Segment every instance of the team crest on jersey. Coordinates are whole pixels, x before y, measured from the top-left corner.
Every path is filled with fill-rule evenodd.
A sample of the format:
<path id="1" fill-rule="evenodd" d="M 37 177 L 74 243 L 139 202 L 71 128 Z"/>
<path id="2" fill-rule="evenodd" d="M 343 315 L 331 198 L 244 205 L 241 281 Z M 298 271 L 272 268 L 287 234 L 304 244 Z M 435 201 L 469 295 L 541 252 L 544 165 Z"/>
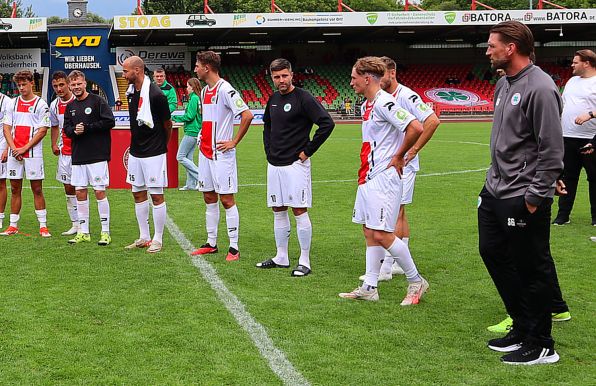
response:
<path id="1" fill-rule="evenodd" d="M 288 103 L 284 105 L 284 110 L 285 112 L 289 112 L 291 110 L 292 106 L 290 103 Z"/>
<path id="2" fill-rule="evenodd" d="M 28 112 L 31 113 L 35 112 L 34 111 L 34 106 L 29 106 L 28 108 Z"/>
<path id="3" fill-rule="evenodd" d="M 90 107 L 86 107 L 84 111 L 86 115 L 87 115 L 91 114 L 92 110 Z"/>
<path id="4" fill-rule="evenodd" d="M 236 99 L 235 103 L 238 108 L 240 108 L 244 106 L 244 102 L 240 99 Z"/>
<path id="5" fill-rule="evenodd" d="M 401 108 L 399 108 L 396 113 L 395 116 L 399 121 L 403 122 L 406 120 L 407 116 L 407 111 Z"/>
<path id="6" fill-rule="evenodd" d="M 521 95 L 520 93 L 516 93 L 512 96 L 511 100 L 511 104 L 514 106 L 519 104 L 521 100 Z"/>

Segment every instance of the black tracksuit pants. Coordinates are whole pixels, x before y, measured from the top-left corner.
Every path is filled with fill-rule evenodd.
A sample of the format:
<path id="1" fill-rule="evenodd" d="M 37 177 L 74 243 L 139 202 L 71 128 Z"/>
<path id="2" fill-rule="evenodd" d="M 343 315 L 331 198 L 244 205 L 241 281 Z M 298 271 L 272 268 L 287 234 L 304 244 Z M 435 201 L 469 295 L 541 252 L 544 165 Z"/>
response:
<path id="1" fill-rule="evenodd" d="M 545 199 L 533 215 L 527 211 L 524 195 L 507 199 L 496 199 L 484 188 L 480 194 L 481 201 L 478 208 L 479 248 L 480 254 L 509 314 L 513 320 L 513 328 L 529 341 L 544 347 L 553 347 L 554 343 L 551 334 L 552 325 L 551 312 L 560 312 L 567 311 L 567 307 L 562 301 L 554 264 L 550 251 L 550 223 L 552 199 Z M 560 303 L 561 310 L 555 310 L 552 303 Z M 558 296 L 560 301 L 552 302 Z"/>
<path id="2" fill-rule="evenodd" d="M 592 222 L 596 221 L 596 153 L 585 155 L 580 153 L 580 148 L 590 142 L 590 139 L 564 137 L 564 143 L 565 149 L 563 163 L 564 161 L 564 173 L 562 178 L 566 186 L 567 194 L 559 197 L 558 204 L 558 217 L 567 218 L 569 217 L 573 207 L 582 166 L 586 171 L 587 175 Z"/>

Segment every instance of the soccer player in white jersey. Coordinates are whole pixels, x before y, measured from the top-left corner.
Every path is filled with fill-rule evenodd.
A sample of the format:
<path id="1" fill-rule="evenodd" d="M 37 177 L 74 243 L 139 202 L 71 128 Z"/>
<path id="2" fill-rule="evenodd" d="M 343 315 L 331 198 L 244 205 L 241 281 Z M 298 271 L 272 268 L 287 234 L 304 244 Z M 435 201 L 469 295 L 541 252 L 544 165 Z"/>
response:
<path id="1" fill-rule="evenodd" d="M 64 187 L 66 198 L 66 206 L 71 222 L 71 228 L 61 234 L 64 236 L 77 234 L 79 226 L 77 214 L 77 202 L 75 188 L 71 184 L 72 160 L 72 140 L 63 132 L 64 122 L 64 114 L 66 110 L 66 106 L 75 98 L 69 87 L 66 73 L 62 71 L 55 71 L 52 76 L 52 87 L 57 97 L 50 103 L 51 141 L 53 154 L 58 156 L 58 164 L 56 172 L 56 178 Z"/>
<path id="2" fill-rule="evenodd" d="M 405 206 L 412 203 L 413 197 L 416 174 L 419 169 L 419 159 L 418 154 L 434 134 L 440 123 L 439 119 L 432 109 L 426 104 L 418 94 L 409 88 L 397 82 L 396 75 L 396 62 L 392 59 L 388 57 L 381 57 L 387 68 L 385 75 L 381 80 L 380 84 L 382 89 L 393 96 L 397 101 L 399 106 L 403 108 L 415 116 L 417 120 L 423 124 L 423 132 L 415 144 L 410 148 L 406 154 L 406 164 L 403 171 L 402 180 L 403 187 L 401 204 L 399 210 L 398 220 L 396 226 L 395 235 L 401 239 L 407 246 L 409 245 L 410 229 L 406 215 Z M 390 280 L 393 274 L 403 274 L 403 271 L 388 253 L 387 253 L 381 269 L 379 281 Z"/>
<path id="3" fill-rule="evenodd" d="M 418 304 L 421 297 L 428 288 L 428 282 L 419 275 L 415 264 L 405 243 L 394 235 L 402 193 L 402 176 L 406 153 L 416 142 L 423 130 L 419 121 L 404 109 L 398 106 L 394 98 L 380 88 L 380 81 L 386 70 L 386 66 L 379 57 L 365 57 L 357 60 L 352 70 L 350 84 L 357 94 L 363 95 L 366 99 L 362 107 L 362 147 L 360 155 L 361 165 L 358 174 L 358 187 L 352 222 L 362 224 L 366 243 L 366 272 L 363 284 L 351 292 L 338 294 L 342 298 L 375 301 L 379 298 L 377 288 L 379 272 L 386 250 L 395 258 L 404 269 L 409 284 L 406 296 L 400 305 Z"/>
<path id="4" fill-rule="evenodd" d="M 203 118 L 199 144 L 199 191 L 203 192 L 204 200 L 206 204 L 206 220 L 207 242 L 192 254 L 199 255 L 218 252 L 217 243 L 217 234 L 219 219 L 218 197 L 224 207 L 226 214 L 226 221 L 230 246 L 226 257 L 226 261 L 234 261 L 239 259 L 238 235 L 239 231 L 239 215 L 234 196 L 238 189 L 236 158 L 236 147 L 246 133 L 254 116 L 237 91 L 219 75 L 221 60 L 219 55 L 211 50 L 197 53 L 195 71 L 198 78 L 208 85 L 202 89 L 201 97 Z M 234 117 L 240 115 L 241 122 L 238 131 L 234 137 Z"/>
<path id="5" fill-rule="evenodd" d="M 7 176 L 11 184 L 11 204 L 10 225 L 0 235 L 6 236 L 18 234 L 18 224 L 22 202 L 22 188 L 23 178 L 27 178 L 30 182 L 34 200 L 35 212 L 40 225 L 39 233 L 43 237 L 52 237 L 47 227 L 47 218 L 46 205 L 42 187 L 44 176 L 43 151 L 42 140 L 50 126 L 49 108 L 45 101 L 33 93 L 33 75 L 30 71 L 26 70 L 17 72 L 12 79 L 17 85 L 20 94 L 14 101 L 13 106 L 6 114 L 4 120 L 4 134 L 9 150 L 7 165 Z"/>
<path id="6" fill-rule="evenodd" d="M 5 216 L 4 212 L 5 210 L 7 199 L 6 179 L 7 169 L 7 164 L 8 150 L 3 130 L 0 130 L 0 229 L 3 228 L 3 223 Z M 2 125 L 6 111 L 12 108 L 13 103 L 11 98 L 0 92 L 0 125 Z M 0 75 L 0 84 L 3 78 L 2 75 Z"/>

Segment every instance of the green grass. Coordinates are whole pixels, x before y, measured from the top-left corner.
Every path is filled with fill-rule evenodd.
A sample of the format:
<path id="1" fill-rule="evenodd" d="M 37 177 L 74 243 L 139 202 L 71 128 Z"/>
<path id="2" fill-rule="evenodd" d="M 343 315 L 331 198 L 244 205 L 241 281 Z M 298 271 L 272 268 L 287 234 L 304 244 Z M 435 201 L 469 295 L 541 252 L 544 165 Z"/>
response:
<path id="1" fill-rule="evenodd" d="M 429 279 L 432 288 L 419 306 L 407 308 L 398 306 L 407 288 L 403 276 L 381 285 L 379 303 L 353 302 L 338 298 L 337 293 L 355 288 L 364 269 L 364 243 L 360 227 L 351 223 L 360 140 L 358 125 L 340 125 L 313 159 L 313 207 L 310 214 L 314 229 L 312 253 L 313 275 L 299 279 L 290 277 L 289 270 L 257 270 L 253 265 L 275 253 L 271 214 L 265 203 L 266 186 L 242 186 L 237 197 L 241 218 L 240 237 L 241 260 L 232 264 L 224 261 L 227 239 L 223 209 L 220 227 L 220 254 L 206 257 L 229 288 L 241 301 L 292 363 L 312 384 L 329 385 L 395 384 L 570 385 L 595 384 L 593 276 L 596 244 L 587 239 L 596 232 L 590 223 L 586 183 L 582 180 L 570 226 L 552 227 L 552 249 L 564 294 L 574 319 L 554 326 L 553 333 L 562 360 L 556 365 L 525 368 L 502 365 L 484 343 L 494 336 L 484 328 L 504 318 L 503 306 L 477 252 L 476 198 L 484 182 L 484 172 L 431 176 L 423 175 L 487 168 L 489 125 L 476 123 L 443 124 L 423 152 L 414 202 L 407 210 L 412 229 L 411 250 L 422 274 Z M 170 235 L 165 233 L 163 253 L 153 256 L 141 251 L 124 251 L 122 247 L 138 236 L 131 193 L 122 189 L 108 191 L 112 212 L 112 246 L 101 248 L 93 244 L 71 246 L 58 234 L 69 227 L 62 191 L 54 178 L 56 158 L 46 153 L 46 195 L 51 239 L 39 239 L 29 191 L 25 189 L 20 229 L 31 234 L 0 239 L 0 384 L 142 384 L 275 385 L 281 383 L 250 340 Z M 195 246 L 205 241 L 204 205 L 198 192 L 167 191 L 168 213 Z M 238 148 L 240 184 L 265 184 L 266 163 L 262 149 L 261 128 L 255 125 Z M 91 211 L 93 240 L 100 236 L 96 207 L 92 198 Z M 298 249 L 294 227 L 290 243 L 292 264 L 296 264 Z M 332 180 L 354 180 L 350 182 L 316 182 Z"/>

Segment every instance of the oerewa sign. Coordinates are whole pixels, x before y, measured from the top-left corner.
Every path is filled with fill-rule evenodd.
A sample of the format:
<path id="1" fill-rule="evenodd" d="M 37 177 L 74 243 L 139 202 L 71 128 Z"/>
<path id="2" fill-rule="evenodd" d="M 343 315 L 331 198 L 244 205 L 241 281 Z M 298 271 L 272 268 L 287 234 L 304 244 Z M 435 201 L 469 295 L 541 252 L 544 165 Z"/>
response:
<path id="1" fill-rule="evenodd" d="M 143 59 L 148 69 L 152 70 L 159 67 L 183 67 L 187 70 L 191 70 L 191 53 L 186 50 L 186 47 L 177 47 L 165 46 L 163 47 L 118 47 L 116 50 L 116 69 L 120 70 L 123 62 L 128 58 L 135 55 Z"/>
<path id="2" fill-rule="evenodd" d="M 86 46 L 84 47 L 98 47 L 101 42 L 101 36 L 95 35 L 97 36 L 60 36 L 56 38 L 56 42 L 54 44 L 55 47 L 65 48 Z"/>

